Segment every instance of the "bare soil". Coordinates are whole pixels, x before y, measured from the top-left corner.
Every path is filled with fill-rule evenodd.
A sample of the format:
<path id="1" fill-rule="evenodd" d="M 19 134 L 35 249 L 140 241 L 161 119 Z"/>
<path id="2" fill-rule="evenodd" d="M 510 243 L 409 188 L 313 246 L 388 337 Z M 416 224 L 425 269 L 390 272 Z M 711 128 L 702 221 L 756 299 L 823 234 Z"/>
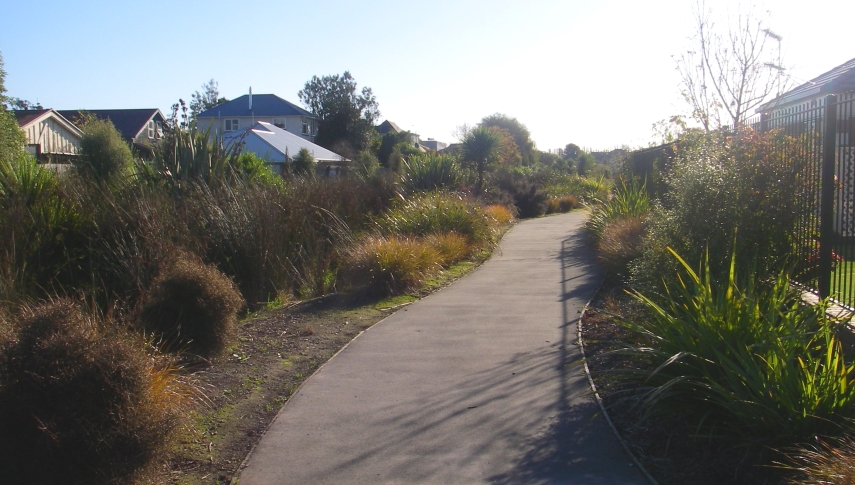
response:
<path id="1" fill-rule="evenodd" d="M 621 348 L 621 342 L 629 342 L 632 337 L 612 316 L 616 314 L 631 318 L 642 317 L 642 312 L 617 282 L 610 282 L 603 287 L 584 316 L 582 324 L 582 337 L 592 376 L 609 414 L 619 433 L 648 472 L 662 485 L 674 485 L 775 484 L 784 483 L 785 473 L 772 465 L 779 457 L 774 451 L 766 449 L 747 449 L 735 443 L 692 437 L 692 427 L 675 417 L 643 420 L 634 405 L 633 390 L 610 377 L 609 371 L 637 367 L 641 364 L 620 355 L 608 352 Z"/>

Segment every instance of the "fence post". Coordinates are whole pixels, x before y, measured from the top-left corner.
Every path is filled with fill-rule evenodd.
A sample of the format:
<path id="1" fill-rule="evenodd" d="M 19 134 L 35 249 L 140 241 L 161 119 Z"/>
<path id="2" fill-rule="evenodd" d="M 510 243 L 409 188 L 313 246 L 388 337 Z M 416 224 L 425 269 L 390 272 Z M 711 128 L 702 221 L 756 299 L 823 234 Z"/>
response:
<path id="1" fill-rule="evenodd" d="M 830 295 L 832 264 L 832 250 L 835 236 L 834 231 L 834 199 L 835 185 L 834 181 L 837 127 L 837 96 L 829 95 L 824 98 L 825 112 L 822 137 L 822 156 L 820 209 L 819 276 L 818 286 L 820 297 L 825 298 Z"/>

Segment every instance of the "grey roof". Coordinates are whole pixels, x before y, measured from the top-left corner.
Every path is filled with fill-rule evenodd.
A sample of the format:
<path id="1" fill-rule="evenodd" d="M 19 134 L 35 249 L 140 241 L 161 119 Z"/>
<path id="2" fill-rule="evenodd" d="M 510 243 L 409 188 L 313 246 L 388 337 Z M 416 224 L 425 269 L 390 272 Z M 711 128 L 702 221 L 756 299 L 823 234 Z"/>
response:
<path id="1" fill-rule="evenodd" d="M 284 116 L 302 116 L 316 118 L 312 113 L 290 102 L 272 94 L 252 94 L 252 109 L 249 108 L 249 95 L 242 96 L 199 113 L 196 118 L 240 117 L 261 116 L 267 117 Z"/>
<path id="2" fill-rule="evenodd" d="M 787 105 L 802 99 L 819 95 L 841 93 L 855 90 L 855 59 L 852 59 L 847 62 L 838 66 L 823 74 L 785 93 L 781 96 L 761 106 L 757 111 L 764 111 L 776 107 Z"/>
<path id="3" fill-rule="evenodd" d="M 313 143 L 300 136 L 287 131 L 265 122 L 258 122 L 246 131 L 239 134 L 233 134 L 227 138 L 230 140 L 238 140 L 242 137 L 254 136 L 263 141 L 273 149 L 283 155 L 287 154 L 289 158 L 295 157 L 301 148 L 305 148 L 312 154 L 316 161 L 340 161 L 345 160 L 343 157 L 327 149 Z"/>
<path id="4" fill-rule="evenodd" d="M 389 132 L 396 133 L 400 133 L 404 131 L 398 125 L 393 122 L 389 120 L 385 120 L 384 122 L 374 128 L 381 135 L 385 134 Z"/>
<path id="5" fill-rule="evenodd" d="M 155 119 L 162 121 L 165 119 L 159 109 L 153 108 L 148 109 L 105 109 L 57 110 L 61 115 L 70 121 L 75 122 L 81 117 L 81 113 L 88 113 L 93 115 L 102 120 L 109 120 L 122 135 L 126 139 L 131 140 L 137 136 L 143 130 L 147 128 L 148 121 Z"/>

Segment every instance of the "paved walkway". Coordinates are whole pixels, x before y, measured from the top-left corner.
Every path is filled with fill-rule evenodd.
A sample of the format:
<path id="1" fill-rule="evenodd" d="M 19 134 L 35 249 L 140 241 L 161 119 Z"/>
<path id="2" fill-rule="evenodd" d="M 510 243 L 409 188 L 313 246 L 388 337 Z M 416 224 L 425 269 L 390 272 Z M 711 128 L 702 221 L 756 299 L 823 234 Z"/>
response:
<path id="1" fill-rule="evenodd" d="M 578 314 L 595 291 L 601 276 L 580 236 L 584 215 L 580 212 L 522 222 L 507 234 L 493 257 L 478 270 L 450 286 L 403 309 L 368 330 L 319 370 L 288 402 L 260 442 L 239 478 L 239 485 L 334 484 L 646 484 L 609 429 L 589 393 L 575 339 Z"/>

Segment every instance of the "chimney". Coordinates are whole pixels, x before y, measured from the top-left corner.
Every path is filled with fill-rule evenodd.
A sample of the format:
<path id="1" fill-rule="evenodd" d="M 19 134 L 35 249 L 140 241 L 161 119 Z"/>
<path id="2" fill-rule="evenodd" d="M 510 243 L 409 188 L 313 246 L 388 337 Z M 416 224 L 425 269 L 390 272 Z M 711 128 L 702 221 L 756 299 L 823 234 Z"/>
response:
<path id="1" fill-rule="evenodd" d="M 249 91 L 249 110 L 252 110 L 252 90 L 250 86 Z"/>

